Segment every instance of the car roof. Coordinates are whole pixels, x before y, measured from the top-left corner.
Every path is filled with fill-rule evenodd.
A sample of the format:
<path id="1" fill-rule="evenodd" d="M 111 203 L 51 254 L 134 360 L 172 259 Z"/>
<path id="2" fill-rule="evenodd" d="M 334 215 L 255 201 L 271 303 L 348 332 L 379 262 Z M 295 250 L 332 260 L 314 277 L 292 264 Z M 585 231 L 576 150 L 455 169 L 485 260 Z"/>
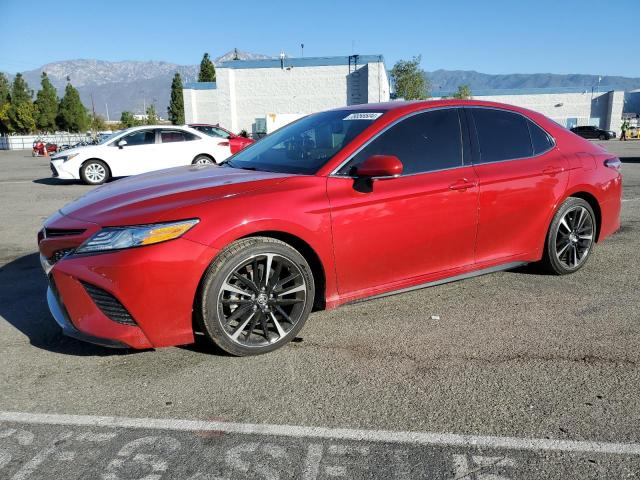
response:
<path id="1" fill-rule="evenodd" d="M 416 111 L 433 108 L 450 107 L 484 107 L 504 109 L 529 114 L 536 113 L 528 109 L 508 104 L 496 102 L 470 99 L 468 100 L 458 99 L 432 99 L 428 100 L 406 101 L 402 100 L 379 103 L 373 103 L 340 107 L 332 110 L 367 111 L 386 111 L 393 112 L 400 111 L 407 112 Z"/>

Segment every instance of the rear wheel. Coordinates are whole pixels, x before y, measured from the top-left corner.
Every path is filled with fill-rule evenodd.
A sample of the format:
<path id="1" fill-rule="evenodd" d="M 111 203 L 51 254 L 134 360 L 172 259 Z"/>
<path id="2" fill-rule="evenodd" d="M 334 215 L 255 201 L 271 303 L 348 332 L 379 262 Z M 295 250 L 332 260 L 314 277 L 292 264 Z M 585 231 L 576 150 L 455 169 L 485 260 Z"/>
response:
<path id="1" fill-rule="evenodd" d="M 586 262 L 591 253 L 596 237 L 596 225 L 594 212 L 588 202 L 580 198 L 569 197 L 560 207 L 554 216 L 547 235 L 544 255 L 542 263 L 549 272 L 561 275 L 572 273 L 580 269 Z"/>
<path id="2" fill-rule="evenodd" d="M 600 134 L 599 139 L 602 140 L 606 140 L 608 139 L 606 135 L 604 134 Z"/>
<path id="3" fill-rule="evenodd" d="M 203 330 L 212 341 L 228 353 L 239 356 L 255 355 L 270 352 L 284 345 L 294 338 L 306 322 L 314 302 L 314 280 L 308 263 L 299 252 L 284 242 L 266 237 L 254 237 L 236 241 L 220 253 L 209 268 L 203 280 L 201 303 L 199 311 Z"/>
<path id="4" fill-rule="evenodd" d="M 98 185 L 107 181 L 110 175 L 107 165 L 102 160 L 89 160 L 83 164 L 80 170 L 81 177 L 84 182 L 90 185 Z"/>
<path id="5" fill-rule="evenodd" d="M 192 162 L 193 165 L 208 165 L 215 164 L 215 161 L 210 157 L 206 155 L 198 155 Z"/>

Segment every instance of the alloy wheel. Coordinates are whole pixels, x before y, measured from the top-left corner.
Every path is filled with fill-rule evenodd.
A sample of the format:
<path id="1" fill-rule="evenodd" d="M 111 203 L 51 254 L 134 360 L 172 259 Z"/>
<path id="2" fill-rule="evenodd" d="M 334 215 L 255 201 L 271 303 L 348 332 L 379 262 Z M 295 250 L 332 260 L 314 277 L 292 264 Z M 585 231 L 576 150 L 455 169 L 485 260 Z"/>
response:
<path id="1" fill-rule="evenodd" d="M 213 161 L 210 159 L 206 157 L 200 157 L 195 161 L 195 165 L 209 165 L 213 164 Z"/>
<path id="2" fill-rule="evenodd" d="M 105 180 L 106 174 L 106 169 L 101 164 L 97 163 L 90 163 L 85 169 L 85 176 L 90 182 L 95 183 L 99 183 Z"/>
<path id="3" fill-rule="evenodd" d="M 573 270 L 579 267 L 586 259 L 594 241 L 594 223 L 591 213 L 584 207 L 579 205 L 567 210 L 558 224 L 558 228 L 555 237 L 555 254 L 557 259 L 565 268 Z"/>
<path id="4" fill-rule="evenodd" d="M 292 331 L 303 315 L 307 299 L 307 287 L 301 270 L 294 262 L 279 254 L 266 253 L 255 255 L 243 261 L 233 269 L 222 284 L 218 296 L 218 315 L 226 335 L 234 342 L 246 347 L 262 347 L 276 343 L 284 338 Z"/>

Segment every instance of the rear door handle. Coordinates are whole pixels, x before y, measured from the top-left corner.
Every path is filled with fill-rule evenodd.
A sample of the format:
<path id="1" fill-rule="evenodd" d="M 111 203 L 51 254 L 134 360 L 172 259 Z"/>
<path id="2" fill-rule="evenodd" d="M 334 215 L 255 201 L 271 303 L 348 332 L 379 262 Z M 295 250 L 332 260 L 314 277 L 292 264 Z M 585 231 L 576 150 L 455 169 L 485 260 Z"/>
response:
<path id="1" fill-rule="evenodd" d="M 548 166 L 542 170 L 543 174 L 551 176 L 553 176 L 564 171 L 564 169 L 559 167 L 552 166 Z"/>
<path id="2" fill-rule="evenodd" d="M 449 189 L 454 190 L 465 190 L 470 188 L 474 188 L 476 186 L 476 182 L 472 182 L 465 178 L 458 180 L 449 186 Z"/>

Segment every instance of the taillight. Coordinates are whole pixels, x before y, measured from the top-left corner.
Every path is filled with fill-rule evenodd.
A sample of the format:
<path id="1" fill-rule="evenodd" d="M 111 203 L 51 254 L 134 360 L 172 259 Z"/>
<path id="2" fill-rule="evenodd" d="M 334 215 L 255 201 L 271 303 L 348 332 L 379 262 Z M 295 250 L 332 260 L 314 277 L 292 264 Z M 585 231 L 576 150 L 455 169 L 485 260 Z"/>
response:
<path id="1" fill-rule="evenodd" d="M 604 161 L 604 166 L 616 170 L 620 170 L 622 163 L 619 158 L 611 158 Z"/>
<path id="2" fill-rule="evenodd" d="M 225 142 L 219 142 L 218 145 L 221 146 L 229 146 L 229 142 L 227 141 Z"/>

